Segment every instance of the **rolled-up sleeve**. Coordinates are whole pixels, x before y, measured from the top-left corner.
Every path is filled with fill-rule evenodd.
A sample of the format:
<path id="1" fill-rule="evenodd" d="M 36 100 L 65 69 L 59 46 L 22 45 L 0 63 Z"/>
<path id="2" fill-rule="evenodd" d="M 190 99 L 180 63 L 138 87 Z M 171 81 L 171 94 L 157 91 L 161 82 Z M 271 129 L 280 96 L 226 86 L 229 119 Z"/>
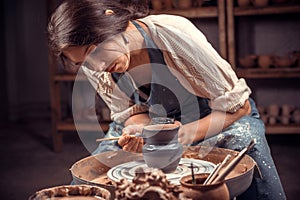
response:
<path id="1" fill-rule="evenodd" d="M 203 33 L 188 20 L 182 17 L 162 15 L 163 16 L 151 16 L 149 22 L 148 20 L 144 21 L 150 28 L 153 38 L 160 48 L 164 49 L 164 55 L 167 65 L 171 68 L 173 73 L 188 90 L 198 96 L 210 99 L 210 106 L 213 110 L 217 110 L 227 112 L 234 112 L 241 108 L 249 97 L 251 91 L 244 79 L 238 77 L 228 62 L 219 55 L 218 53 L 207 40 Z M 173 24 L 175 20 L 177 24 Z"/>

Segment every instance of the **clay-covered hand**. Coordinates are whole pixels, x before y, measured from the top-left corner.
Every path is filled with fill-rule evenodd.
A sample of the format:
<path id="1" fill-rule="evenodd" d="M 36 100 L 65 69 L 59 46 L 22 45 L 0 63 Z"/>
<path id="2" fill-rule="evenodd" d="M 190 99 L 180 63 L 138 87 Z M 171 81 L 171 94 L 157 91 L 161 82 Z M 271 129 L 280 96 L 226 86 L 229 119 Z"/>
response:
<path id="1" fill-rule="evenodd" d="M 122 131 L 122 135 L 120 139 L 118 140 L 118 144 L 121 146 L 124 151 L 131 152 L 141 153 L 142 152 L 142 148 L 144 144 L 143 138 L 141 136 L 142 130 L 144 126 L 145 125 L 127 125 Z"/>

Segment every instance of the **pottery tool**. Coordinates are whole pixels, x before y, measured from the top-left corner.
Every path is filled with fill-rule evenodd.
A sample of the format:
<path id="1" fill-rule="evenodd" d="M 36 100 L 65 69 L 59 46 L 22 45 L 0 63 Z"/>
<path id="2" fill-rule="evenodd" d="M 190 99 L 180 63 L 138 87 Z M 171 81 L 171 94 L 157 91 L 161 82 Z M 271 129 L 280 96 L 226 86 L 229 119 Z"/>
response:
<path id="1" fill-rule="evenodd" d="M 117 137 L 113 137 L 107 138 L 96 139 L 96 142 L 99 142 L 113 140 L 117 140 L 121 138 L 121 136 Z M 137 135 L 130 135 L 132 138 L 137 137 L 139 136 Z"/>
<path id="2" fill-rule="evenodd" d="M 249 145 L 240 152 L 236 157 L 232 159 L 220 174 L 211 182 L 212 184 L 225 180 L 225 178 L 235 167 L 245 155 L 255 144 L 254 140 L 252 140 Z"/>
<path id="3" fill-rule="evenodd" d="M 193 163 L 192 161 L 189 168 L 191 168 L 192 184 L 196 184 L 196 182 L 194 172 L 194 168 Z"/>
<path id="4" fill-rule="evenodd" d="M 214 170 L 209 176 L 203 184 L 204 185 L 211 184 L 218 175 L 220 171 L 227 163 L 231 157 L 231 155 L 227 155 L 222 162 L 218 164 Z"/>
<path id="5" fill-rule="evenodd" d="M 214 175 L 214 178 L 217 174 L 217 171 L 219 171 L 221 163 L 218 163 L 210 174 L 206 179 L 203 184 L 204 185 L 208 185 L 206 184 L 210 183 L 213 178 Z"/>

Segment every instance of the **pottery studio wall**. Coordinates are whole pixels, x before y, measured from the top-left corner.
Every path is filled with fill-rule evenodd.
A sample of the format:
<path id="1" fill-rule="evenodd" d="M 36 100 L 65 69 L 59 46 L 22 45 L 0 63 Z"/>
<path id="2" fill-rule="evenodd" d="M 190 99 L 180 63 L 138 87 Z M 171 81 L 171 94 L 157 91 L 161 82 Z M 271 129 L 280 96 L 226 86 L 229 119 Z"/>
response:
<path id="1" fill-rule="evenodd" d="M 30 0 L 2 0 L 0 9 L 4 10 L 1 22 L 4 26 L 4 33 L 1 38 L 4 42 L 4 53 L 1 49 L 1 56 L 3 65 L 1 65 L 1 95 L 0 101 L 1 109 L 6 110 L 10 119 L 12 120 L 32 115 L 45 117 L 49 115 L 49 94 L 47 54 L 46 33 L 46 23 L 47 19 L 46 0 L 42 1 Z M 246 52 L 250 52 L 258 54 L 262 53 L 283 54 L 290 51 L 299 50 L 299 38 L 300 32 L 299 23 L 299 19 L 289 19 L 271 16 L 273 17 L 261 17 L 259 20 L 252 18 L 238 24 L 239 28 L 237 33 L 239 46 L 237 54 L 243 56 Z M 299 93 L 299 80 L 295 79 L 287 79 L 279 80 L 249 80 L 248 82 L 255 91 L 255 97 L 260 105 L 267 105 L 274 102 L 280 104 L 286 103 L 295 104 L 299 104 L 300 95 L 294 95 Z M 194 19 L 193 21 L 199 29 L 201 29 L 217 50 L 219 48 L 218 39 L 218 29 L 216 19 Z"/>

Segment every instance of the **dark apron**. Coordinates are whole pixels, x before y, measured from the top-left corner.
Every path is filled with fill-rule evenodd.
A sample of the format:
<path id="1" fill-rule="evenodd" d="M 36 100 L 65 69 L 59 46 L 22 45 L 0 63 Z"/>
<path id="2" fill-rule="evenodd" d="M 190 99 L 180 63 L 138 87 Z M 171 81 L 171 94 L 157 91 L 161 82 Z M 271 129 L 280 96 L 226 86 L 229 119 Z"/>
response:
<path id="1" fill-rule="evenodd" d="M 199 97 L 191 93 L 181 85 L 181 84 L 178 80 L 170 71 L 164 60 L 163 53 L 161 51 L 138 23 L 131 21 L 136 27 L 144 38 L 146 46 L 148 51 L 151 64 L 152 80 L 149 88 L 142 86 L 135 90 L 135 89 L 126 73 L 111 73 L 114 79 L 122 91 L 126 93 L 136 104 L 146 104 L 149 108 L 149 117 L 169 117 L 179 121 L 184 124 L 197 120 L 204 117 L 209 114 L 210 114 L 211 110 L 208 105 L 208 99 Z M 148 98 L 143 98 L 138 94 L 141 92 L 147 94 Z"/>

